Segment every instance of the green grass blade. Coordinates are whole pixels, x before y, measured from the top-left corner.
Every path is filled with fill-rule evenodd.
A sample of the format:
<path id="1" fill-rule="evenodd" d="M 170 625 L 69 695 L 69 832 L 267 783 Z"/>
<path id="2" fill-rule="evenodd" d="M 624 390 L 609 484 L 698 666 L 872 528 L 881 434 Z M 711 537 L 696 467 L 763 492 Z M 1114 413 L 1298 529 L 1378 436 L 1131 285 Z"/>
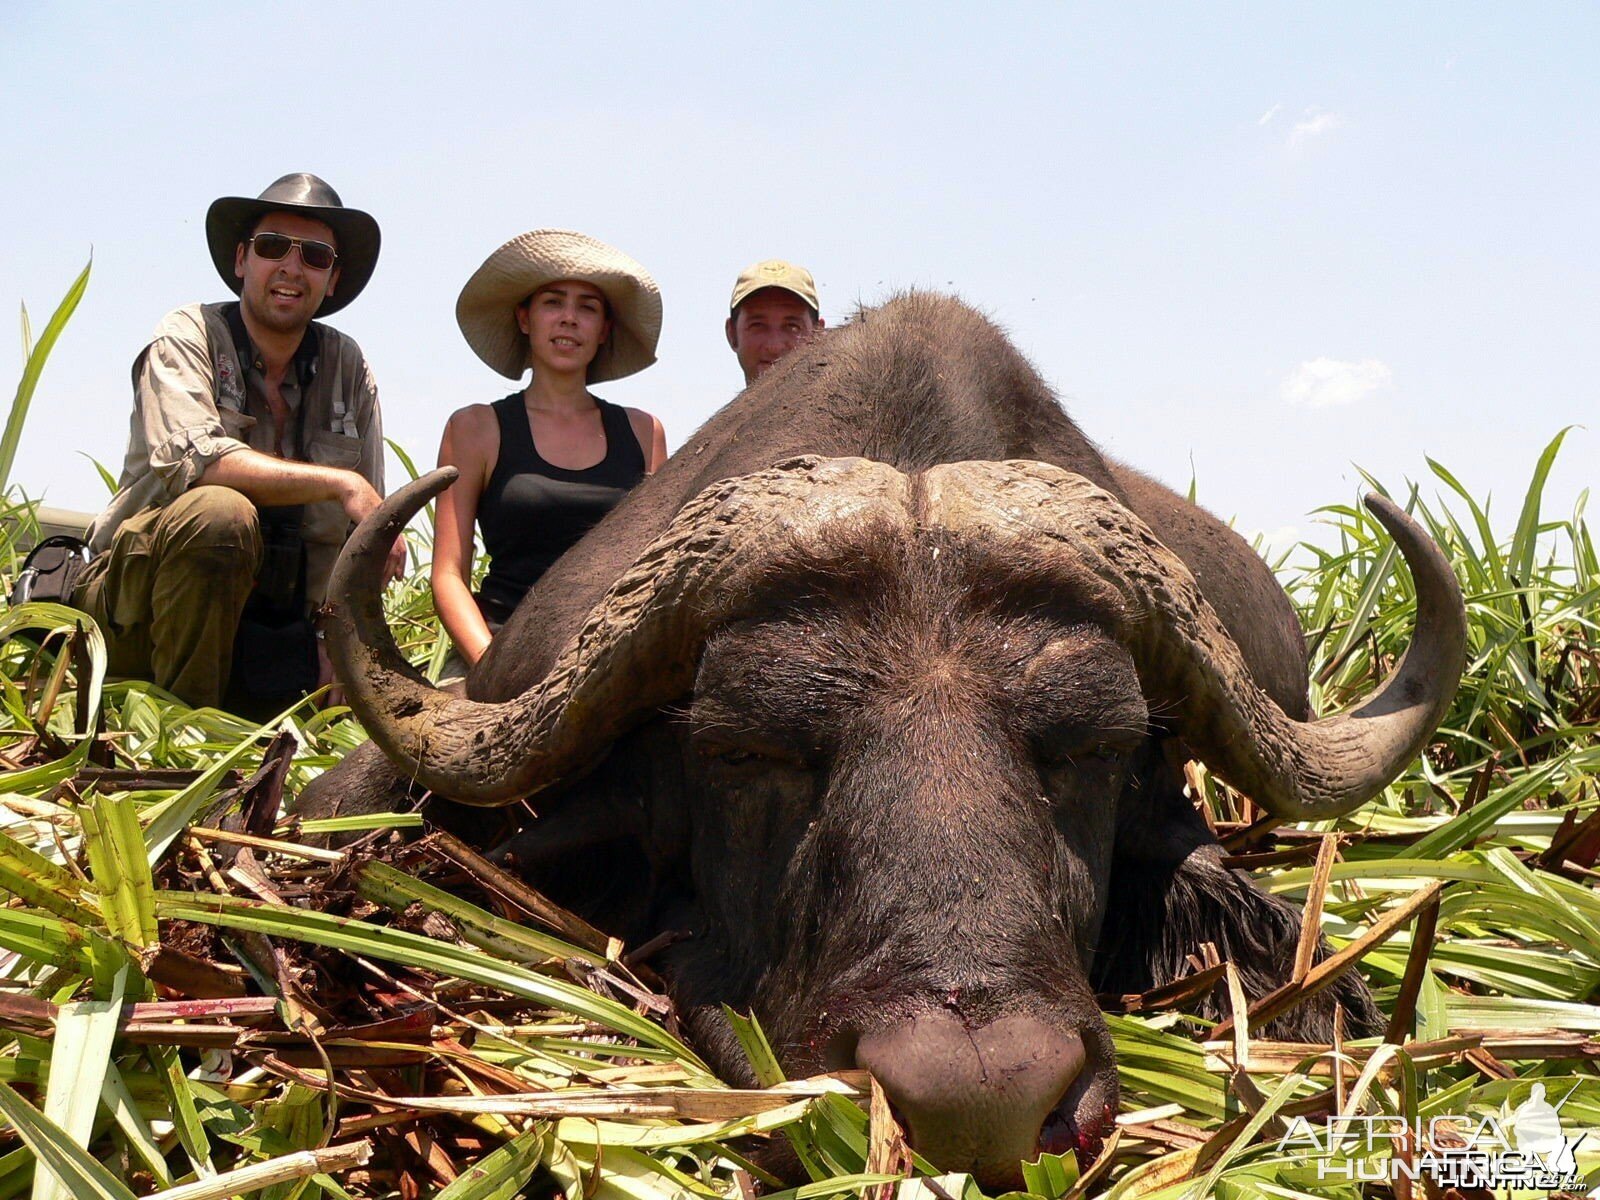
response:
<path id="1" fill-rule="evenodd" d="M 790 1189 L 767 1193 L 764 1200 L 825 1200 L 830 1197 L 864 1195 L 875 1185 L 901 1183 L 898 1176 L 861 1173 L 860 1174 L 840 1176 Z M 936 1194 L 928 1190 L 927 1195 L 932 1196 Z"/>
<path id="2" fill-rule="evenodd" d="M 31 347 L 0 442 L 0 494 L 8 490 L 11 471 L 28 411 L 39 379 L 46 361 L 58 338 L 86 291 L 92 268 L 92 253 L 90 259 L 60 303 L 37 342 Z"/>
<path id="3" fill-rule="evenodd" d="M 421 829 L 424 825 L 424 818 L 420 812 L 408 813 L 385 812 L 345 817 L 322 818 L 302 821 L 296 826 L 302 835 L 318 835 L 351 832 L 362 832 L 378 829 Z"/>
<path id="4" fill-rule="evenodd" d="M 1491 1029 L 1502 1031 L 1522 1031 L 1559 1029 L 1567 1032 L 1600 1034 L 1600 1006 L 1585 1004 L 1504 996 L 1473 996 L 1452 992 L 1446 999 L 1452 1026 L 1456 1028 Z"/>
<path id="5" fill-rule="evenodd" d="M 210 1142 L 203 1123 L 193 1088 L 184 1070 L 178 1050 L 173 1046 L 146 1046 L 146 1055 L 153 1066 L 170 1107 L 172 1120 L 180 1142 L 197 1174 L 204 1180 L 218 1173 L 213 1163 Z"/>
<path id="6" fill-rule="evenodd" d="M 864 1171 L 867 1154 L 867 1114 L 840 1096 L 823 1096 L 817 1100 L 805 1123 L 816 1153 L 826 1166 L 827 1172 L 834 1175 L 846 1175 Z"/>
<path id="7" fill-rule="evenodd" d="M 327 1129 L 325 1099 L 321 1093 L 300 1083 L 293 1083 L 274 1100 L 264 1102 L 255 1108 L 255 1127 L 262 1142 L 272 1138 L 281 1139 L 281 1148 L 267 1152 L 269 1156 L 291 1152 L 298 1148 L 324 1145 Z M 321 1190 L 309 1175 L 268 1187 L 261 1194 L 261 1200 L 296 1200 L 305 1195 L 315 1200 Z"/>
<path id="8" fill-rule="evenodd" d="M 89 1145 L 116 1034 L 127 975 L 126 969 L 117 973 L 108 998 L 62 1004 L 57 1012 L 43 1114 L 79 1146 Z M 35 1173 L 32 1200 L 65 1200 L 69 1192 L 63 1179 L 48 1171 Z"/>
<path id="9" fill-rule="evenodd" d="M 1192 1193 L 1195 1197 L 1209 1197 L 1214 1195 L 1217 1181 L 1235 1157 L 1253 1142 L 1255 1137 L 1305 1081 L 1305 1076 L 1291 1073 L 1276 1087 L 1238 1136 L 1218 1158 L 1200 1184 L 1196 1185 Z"/>
<path id="10" fill-rule="evenodd" d="M 358 1142 L 305 1150 L 292 1150 L 273 1158 L 237 1167 L 223 1174 L 183 1184 L 152 1194 L 151 1200 L 232 1200 L 262 1191 L 264 1200 L 272 1194 L 272 1189 L 282 1185 L 297 1189 L 314 1179 L 322 1186 L 337 1186 L 325 1171 L 333 1168 L 328 1160 L 339 1160 L 346 1166 L 363 1161 L 370 1153 L 370 1143 Z"/>
<path id="11" fill-rule="evenodd" d="M 687 1123 L 672 1126 L 631 1124 L 592 1118 L 564 1118 L 557 1122 L 555 1132 L 561 1142 L 577 1146 L 626 1146 L 642 1149 L 658 1149 L 701 1144 L 758 1133 L 768 1133 L 782 1128 L 802 1118 L 811 1106 L 829 1098 L 825 1096 L 815 1099 L 804 1099 L 788 1105 L 745 1116 L 722 1121 Z"/>
<path id="12" fill-rule="evenodd" d="M 746 1016 L 723 1004 L 722 1010 L 745 1054 L 760 1086 L 774 1087 L 786 1081 L 786 1076 L 763 1030 L 753 1014 Z M 818 1159 L 811 1139 L 804 1128 L 794 1128 L 784 1131 L 801 1166 L 812 1179 L 821 1179 L 837 1173 L 824 1166 Z"/>
<path id="13" fill-rule="evenodd" d="M 129 1146 L 160 1186 L 170 1186 L 173 1182 L 163 1154 L 151 1127 L 144 1115 L 116 1064 L 108 1063 L 101 1091 L 101 1100 L 106 1110 L 110 1112 Z"/>
<path id="14" fill-rule="evenodd" d="M 74 1200 L 135 1200 L 134 1194 L 104 1166 L 85 1151 L 71 1135 L 30 1105 L 8 1085 L 0 1081 L 0 1113 L 37 1158 L 39 1164 L 61 1181 Z"/>
<path id="15" fill-rule="evenodd" d="M 626 1147 L 611 1146 L 596 1152 L 587 1147 L 568 1147 L 572 1158 L 591 1178 L 595 1172 L 597 1159 L 602 1169 L 596 1191 L 586 1200 L 720 1200 L 726 1193 L 713 1188 L 658 1159 Z"/>
<path id="16" fill-rule="evenodd" d="M 385 443 L 400 462 L 410 480 L 415 481 L 419 476 L 419 471 L 412 456 L 396 442 L 386 438 Z M 435 504 L 431 501 L 424 507 L 424 516 L 428 539 L 431 544 L 435 522 Z"/>
<path id="17" fill-rule="evenodd" d="M 1510 586 L 1505 565 L 1486 512 L 1460 481 L 1441 464 L 1428 457 L 1428 466 L 1466 505 L 1478 532 L 1483 565 L 1487 567 L 1494 586 L 1497 590 L 1505 590 Z"/>
<path id="18" fill-rule="evenodd" d="M 98 794 L 79 809 L 91 874 L 100 895 L 102 911 L 110 931 L 134 948 L 142 949 L 156 945 L 159 940 L 154 902 L 154 885 L 135 806 L 130 798 Z"/>
<path id="19" fill-rule="evenodd" d="M 1530 586 L 1534 578 L 1541 502 L 1548 476 L 1566 434 L 1571 430 L 1569 426 L 1557 433 L 1541 453 L 1525 496 L 1523 505 L 1512 539 L 1508 557 L 1513 575 L 1523 587 Z"/>
<path id="20" fill-rule="evenodd" d="M 1022 1163 L 1022 1171 L 1025 1188 L 1028 1192 L 1044 1197 L 1062 1197 L 1077 1183 L 1079 1175 L 1075 1154 L 1070 1152 L 1062 1155 L 1044 1153 L 1035 1161 Z"/>
<path id="21" fill-rule="evenodd" d="M 158 863 L 172 843 L 199 814 L 211 800 L 222 777 L 242 759 L 252 752 L 260 752 L 256 737 L 247 737 L 208 767 L 195 781 L 170 799 L 146 811 L 155 813 L 144 831 L 147 862 L 152 866 Z M 257 735 L 271 727 L 271 723 L 258 729 Z"/>
<path id="22" fill-rule="evenodd" d="M 400 462 L 403 468 L 407 473 L 409 480 L 414 481 L 419 477 L 419 471 L 412 456 L 396 441 L 386 438 L 385 441 L 387 446 Z"/>
<path id="23" fill-rule="evenodd" d="M 0 1200 L 12 1200 L 30 1186 L 35 1171 L 36 1155 L 26 1145 L 0 1157 Z"/>
<path id="24" fill-rule="evenodd" d="M 527 964 L 574 958 L 597 964 L 605 962 L 604 956 L 574 946 L 555 937 L 505 919 L 384 863 L 371 860 L 356 865 L 352 872 L 357 892 L 364 898 L 403 914 L 414 903 L 424 910 L 442 913 L 456 923 L 460 936 L 488 951 Z"/>
<path id="25" fill-rule="evenodd" d="M 97 460 L 86 454 L 82 456 L 87 458 L 94 468 L 98 476 L 106 488 L 108 493 L 114 495 L 118 488 L 118 479 L 110 470 Z"/>
<path id="26" fill-rule="evenodd" d="M 29 963 L 38 966 L 58 966 L 85 976 L 93 972 L 90 957 L 90 932 L 82 926 L 55 916 L 10 908 L 0 908 L 0 947 L 16 952 Z"/>
<path id="27" fill-rule="evenodd" d="M 101 919 L 98 911 L 81 902 L 84 889 L 82 882 L 75 876 L 27 846 L 0 832 L 0 894 L 11 893 L 33 908 L 40 908 L 80 925 L 100 925 Z"/>
<path id="28" fill-rule="evenodd" d="M 157 892 L 157 914 L 166 919 L 182 919 L 288 937 L 482 983 L 600 1023 L 649 1045 L 669 1051 L 694 1068 L 707 1070 L 696 1055 L 664 1029 L 622 1005 L 560 979 L 544 976 L 515 964 L 498 961 L 475 948 L 454 945 L 396 929 L 320 913 L 233 897 Z"/>
<path id="29" fill-rule="evenodd" d="M 1523 775 L 1513 783 L 1423 838 L 1412 847 L 1410 854 L 1418 858 L 1443 857 L 1490 833 L 1499 818 L 1520 807 L 1527 798 L 1549 792 L 1563 771 L 1562 761 L 1555 760 Z"/>
<path id="30" fill-rule="evenodd" d="M 1385 547 L 1377 565 L 1369 574 L 1362 592 L 1352 609 L 1348 610 L 1346 629 L 1329 658 L 1330 663 L 1341 663 L 1353 646 L 1366 635 L 1384 585 L 1388 579 L 1397 553 L 1397 545 L 1391 541 Z"/>
<path id="31" fill-rule="evenodd" d="M 723 1011 L 748 1059 L 760 1086 L 771 1088 L 786 1081 L 786 1077 L 767 1038 L 753 1015 L 745 1016 L 724 1004 Z"/>
<path id="32" fill-rule="evenodd" d="M 547 1149 L 548 1131 L 545 1125 L 536 1125 L 514 1137 L 476 1163 L 436 1195 L 435 1200 L 513 1200 L 537 1169 Z"/>
<path id="33" fill-rule="evenodd" d="M 107 655 L 103 632 L 87 614 L 65 605 L 48 602 L 30 602 L 5 611 L 0 617 L 0 642 L 10 639 L 23 630 L 38 630 L 47 635 L 76 636 L 79 629 L 86 640 L 91 669 L 90 679 L 77 681 L 82 709 L 92 717 L 100 705 L 106 669 Z"/>
<path id="34" fill-rule="evenodd" d="M 1225 1115 L 1227 1099 L 1224 1080 L 1206 1068 L 1202 1049 L 1192 1039 L 1171 1034 L 1132 1017 L 1109 1015 L 1107 1019 L 1113 1039 L 1125 1098 L 1141 1107 L 1176 1102 L 1195 1113 L 1219 1120 Z"/>
<path id="35" fill-rule="evenodd" d="M 32 767 L 0 773 L 0 793 L 45 793 L 76 773 L 87 760 L 91 740 L 83 739 L 69 754 L 58 760 L 48 761 Z"/>

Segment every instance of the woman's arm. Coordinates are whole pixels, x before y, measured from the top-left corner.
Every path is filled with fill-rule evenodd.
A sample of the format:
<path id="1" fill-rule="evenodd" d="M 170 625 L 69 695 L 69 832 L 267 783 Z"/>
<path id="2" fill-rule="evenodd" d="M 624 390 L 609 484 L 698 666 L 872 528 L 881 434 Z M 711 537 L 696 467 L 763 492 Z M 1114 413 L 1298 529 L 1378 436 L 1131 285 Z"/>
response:
<path id="1" fill-rule="evenodd" d="M 492 636 L 470 590 L 474 543 L 474 530 L 479 500 L 498 454 L 498 431 L 491 408 L 480 405 L 459 410 L 448 420 L 439 450 L 438 466 L 454 466 L 461 472 L 456 482 L 437 498 L 435 520 L 435 535 L 431 573 L 434 604 L 443 625 L 461 656 L 471 665 L 480 659 Z"/>
<path id="2" fill-rule="evenodd" d="M 634 435 L 638 441 L 645 460 L 646 474 L 653 474 L 664 464 L 668 456 L 663 425 L 658 418 L 640 409 L 628 408 L 627 412 Z"/>

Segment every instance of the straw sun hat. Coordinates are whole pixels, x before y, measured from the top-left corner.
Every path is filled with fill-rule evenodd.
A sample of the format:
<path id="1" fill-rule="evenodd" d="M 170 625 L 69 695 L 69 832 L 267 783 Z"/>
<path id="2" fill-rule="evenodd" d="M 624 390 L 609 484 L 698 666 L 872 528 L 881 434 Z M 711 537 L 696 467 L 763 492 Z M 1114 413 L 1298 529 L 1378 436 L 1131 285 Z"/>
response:
<path id="1" fill-rule="evenodd" d="M 662 305 L 657 284 L 639 263 L 609 245 L 580 233 L 543 228 L 515 237 L 493 252 L 465 284 L 456 304 L 457 322 L 471 348 L 493 369 L 511 379 L 520 379 L 531 364 L 529 340 L 518 325 L 515 307 L 544 285 L 564 280 L 588 281 L 606 295 L 613 329 L 587 370 L 589 383 L 626 377 L 653 364 L 662 320 Z"/>

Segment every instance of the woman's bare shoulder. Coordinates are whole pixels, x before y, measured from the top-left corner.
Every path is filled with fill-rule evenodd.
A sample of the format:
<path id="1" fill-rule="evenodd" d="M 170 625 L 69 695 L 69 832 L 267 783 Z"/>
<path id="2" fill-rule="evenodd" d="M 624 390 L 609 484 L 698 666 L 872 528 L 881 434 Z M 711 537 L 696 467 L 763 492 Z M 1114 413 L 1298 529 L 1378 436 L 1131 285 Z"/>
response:
<path id="1" fill-rule="evenodd" d="M 498 445 L 499 437 L 498 419 L 492 406 L 487 404 L 473 404 L 459 409 L 452 413 L 447 422 L 446 435 L 458 446 L 490 447 Z"/>
<path id="2" fill-rule="evenodd" d="M 661 423 L 655 416 L 644 410 L 632 407 L 624 407 L 623 411 L 627 416 L 634 431 L 642 440 L 652 434 L 656 429 L 661 427 Z"/>
<path id="3" fill-rule="evenodd" d="M 480 403 L 465 406 L 454 411 L 449 418 L 447 424 L 457 432 L 470 433 L 497 430 L 498 422 L 493 405 Z"/>
<path id="4" fill-rule="evenodd" d="M 491 405 L 475 404 L 456 410 L 447 421 L 440 445 L 440 465 L 454 465 L 468 471 L 478 477 L 480 486 L 486 481 L 498 457 L 500 442 L 498 419 Z"/>
<path id="5" fill-rule="evenodd" d="M 629 419 L 630 425 L 644 455 L 647 473 L 652 473 L 660 467 L 666 458 L 666 447 L 664 429 L 659 419 L 644 410 L 628 407 L 624 411 Z"/>

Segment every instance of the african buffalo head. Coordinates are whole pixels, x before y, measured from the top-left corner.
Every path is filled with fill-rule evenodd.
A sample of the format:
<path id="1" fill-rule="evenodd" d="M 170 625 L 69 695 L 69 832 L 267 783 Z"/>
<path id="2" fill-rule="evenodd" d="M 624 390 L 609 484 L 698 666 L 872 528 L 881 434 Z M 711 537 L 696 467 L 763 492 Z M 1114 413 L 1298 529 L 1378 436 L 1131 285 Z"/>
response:
<path id="1" fill-rule="evenodd" d="M 620 741 L 653 747 L 636 769 L 650 817 L 689 883 L 674 922 L 695 931 L 665 964 L 678 1003 L 699 1046 L 731 1080 L 749 1077 L 719 1005 L 754 1010 L 792 1073 L 865 1066 L 880 1080 L 920 1152 L 941 1166 L 1004 1185 L 1040 1148 L 1095 1154 L 1116 1110 L 1117 1080 L 1110 1038 L 1091 983 L 1116 896 L 1135 894 L 1171 805 L 1194 812 L 1174 789 L 1162 739 L 1173 737 L 1268 810 L 1287 819 L 1334 817 L 1370 799 L 1416 755 L 1444 712 L 1462 664 L 1464 631 L 1456 582 L 1436 548 L 1390 503 L 1369 501 L 1411 564 L 1420 602 L 1417 641 L 1381 691 L 1353 712 L 1315 722 L 1291 721 L 1253 682 L 1237 649 L 1183 565 L 1130 510 L 1080 476 L 1037 462 L 959 462 L 908 474 L 863 458 L 798 459 L 706 489 L 612 586 L 539 687 L 500 705 L 435 691 L 401 660 L 376 599 L 384 546 L 450 473 L 432 475 L 393 497 L 353 538 L 335 576 L 334 656 L 358 714 L 391 758 L 431 790 L 469 804 L 494 805 L 581 779 Z M 1204 840 L 1182 833 L 1180 860 Z"/>

